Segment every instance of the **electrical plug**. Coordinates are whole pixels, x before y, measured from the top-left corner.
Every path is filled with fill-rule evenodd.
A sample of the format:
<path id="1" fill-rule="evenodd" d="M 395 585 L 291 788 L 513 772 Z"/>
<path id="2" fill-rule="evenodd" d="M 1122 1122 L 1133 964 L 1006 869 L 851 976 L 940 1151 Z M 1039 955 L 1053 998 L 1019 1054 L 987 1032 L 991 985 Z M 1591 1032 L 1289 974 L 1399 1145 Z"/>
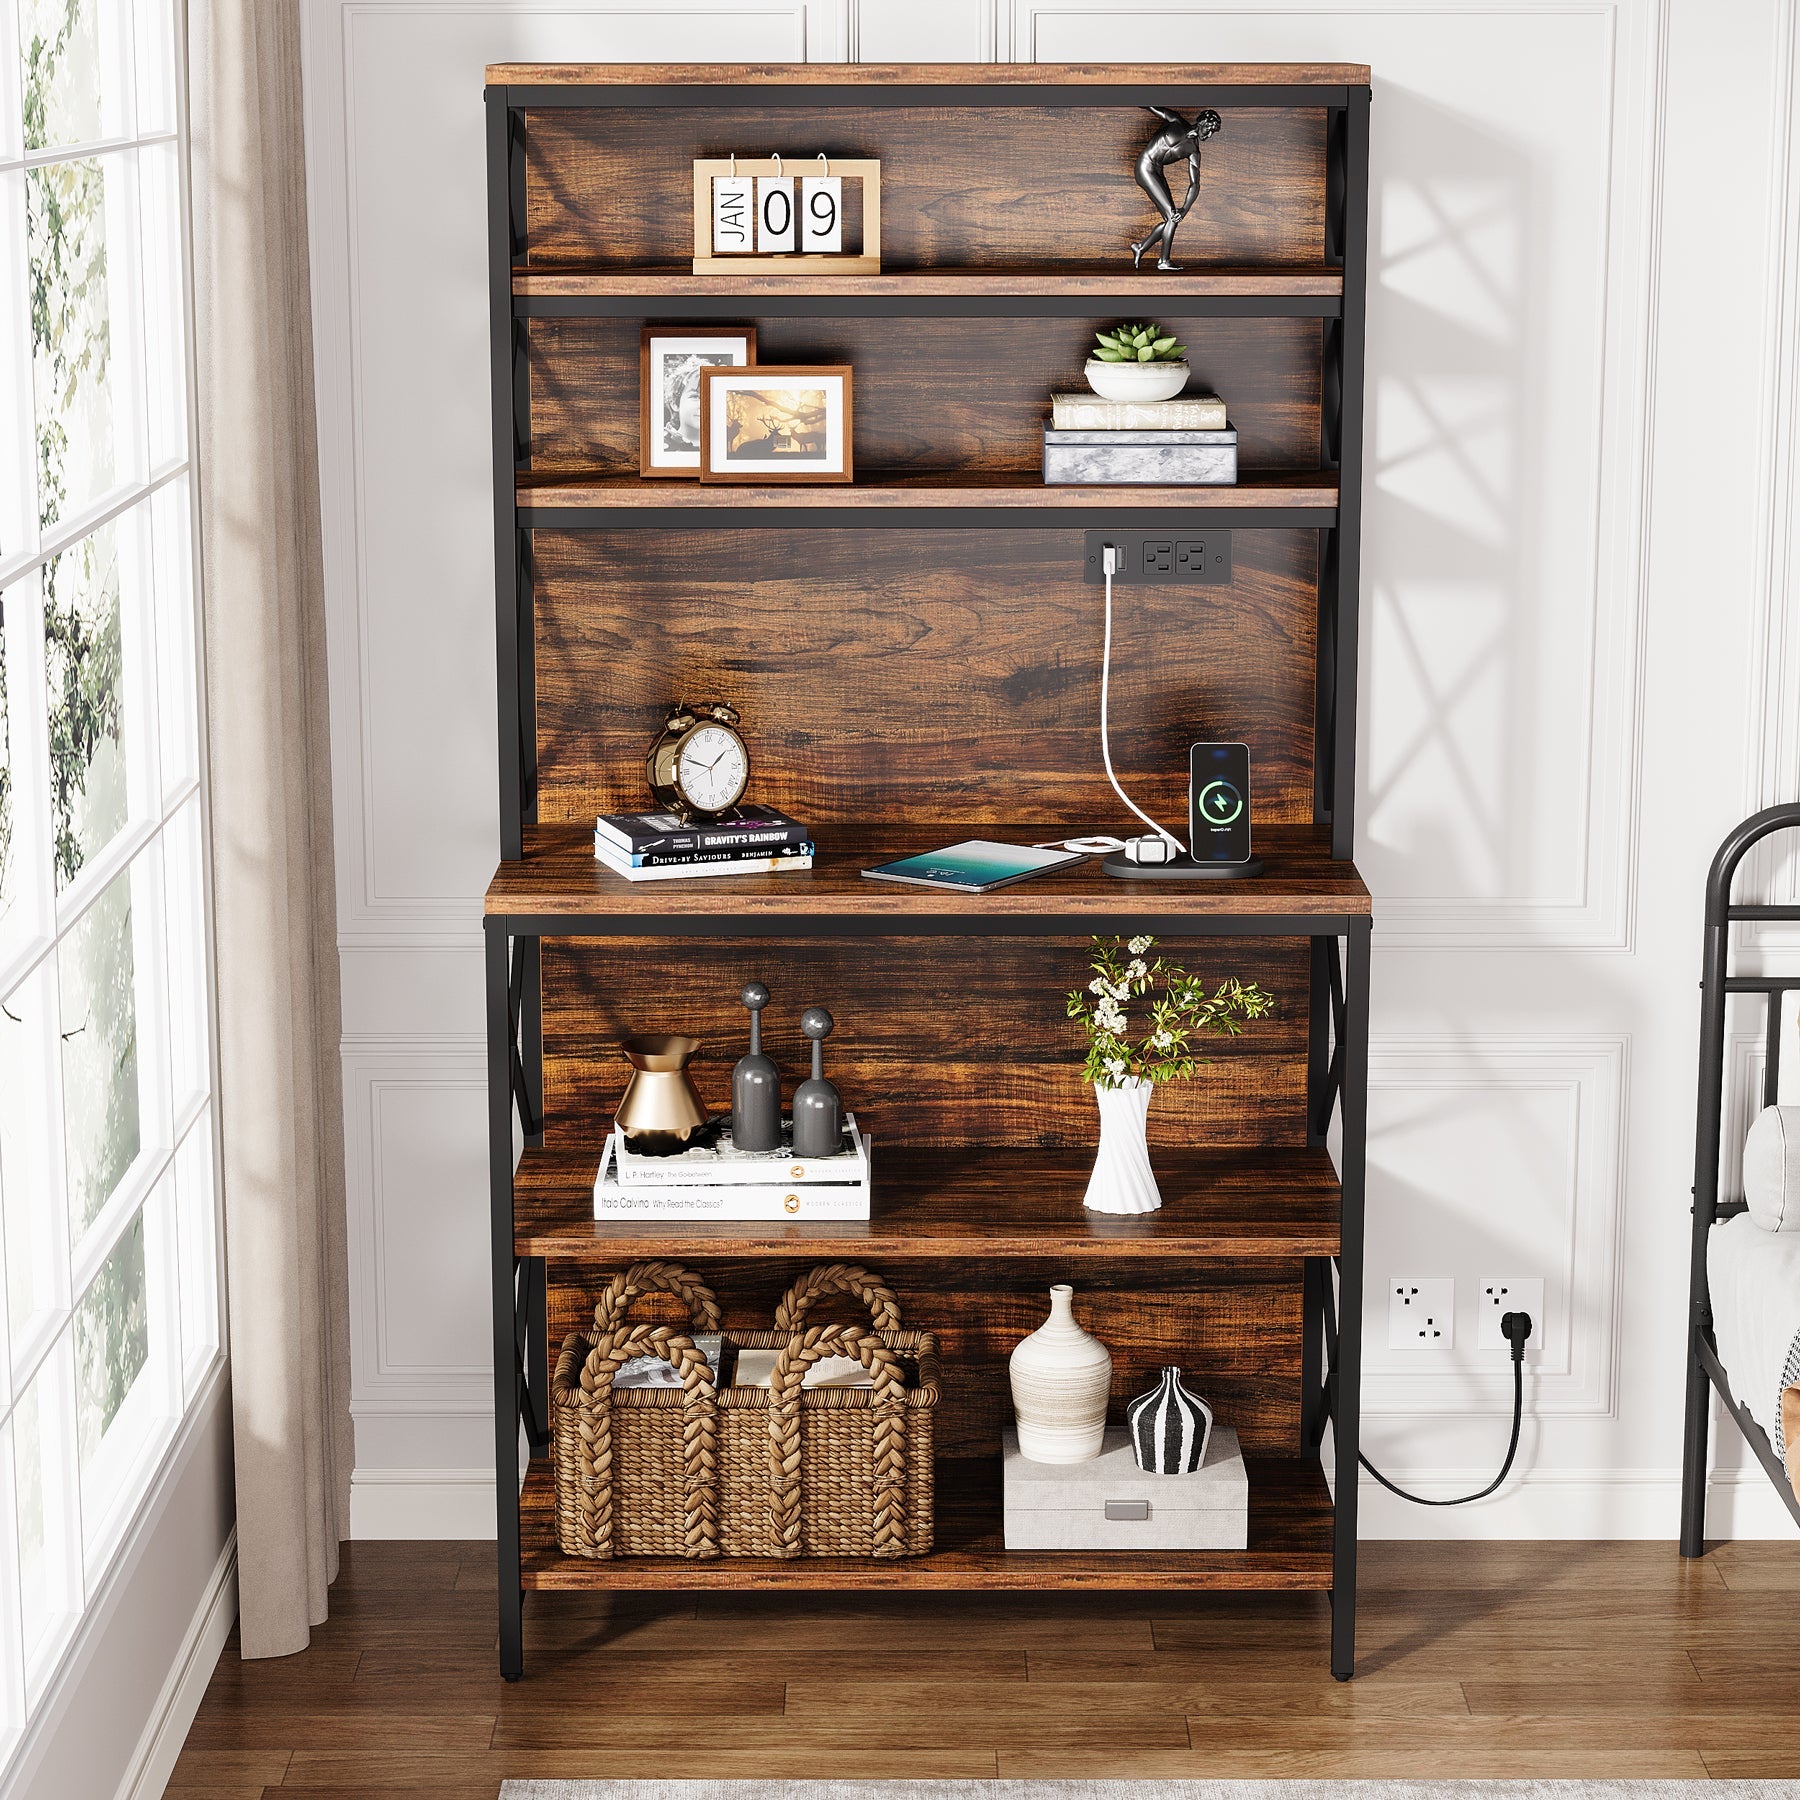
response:
<path id="1" fill-rule="evenodd" d="M 1502 1335 L 1511 1346 L 1512 1357 L 1515 1362 L 1522 1361 L 1524 1350 L 1532 1334 L 1534 1326 L 1531 1316 L 1524 1311 L 1509 1311 L 1503 1315 L 1500 1322 Z"/>

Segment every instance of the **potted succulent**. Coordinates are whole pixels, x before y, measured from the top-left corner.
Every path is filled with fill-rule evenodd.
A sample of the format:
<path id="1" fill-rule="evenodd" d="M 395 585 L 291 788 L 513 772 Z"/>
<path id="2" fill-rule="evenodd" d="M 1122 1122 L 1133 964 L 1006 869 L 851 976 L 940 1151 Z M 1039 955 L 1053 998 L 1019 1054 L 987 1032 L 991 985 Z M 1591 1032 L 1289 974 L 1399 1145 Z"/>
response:
<path id="1" fill-rule="evenodd" d="M 1096 332 L 1096 345 L 1085 366 L 1086 378 L 1094 392 L 1106 400 L 1152 402 L 1170 399 L 1181 393 L 1190 375 L 1184 346 L 1154 323 L 1118 326 L 1111 332 Z"/>
<path id="2" fill-rule="evenodd" d="M 1090 962 L 1092 980 L 1067 995 L 1067 1016 L 1082 1022 L 1088 1045 L 1083 1074 L 1094 1086 L 1101 1123 L 1100 1144 L 1083 1205 L 1104 1213 L 1142 1213 L 1158 1209 L 1162 1201 L 1149 1163 L 1146 1116 L 1157 1085 L 1194 1076 L 1201 1063 L 1191 1041 L 1202 1034 L 1240 1036 L 1244 1022 L 1268 1016 L 1274 1012 L 1274 997 L 1257 985 L 1228 977 L 1209 995 L 1202 980 L 1160 956 L 1146 961 L 1157 940 L 1146 935 L 1129 939 L 1094 937 Z M 1127 1006 L 1151 997 L 1145 1029 L 1134 1043 Z"/>

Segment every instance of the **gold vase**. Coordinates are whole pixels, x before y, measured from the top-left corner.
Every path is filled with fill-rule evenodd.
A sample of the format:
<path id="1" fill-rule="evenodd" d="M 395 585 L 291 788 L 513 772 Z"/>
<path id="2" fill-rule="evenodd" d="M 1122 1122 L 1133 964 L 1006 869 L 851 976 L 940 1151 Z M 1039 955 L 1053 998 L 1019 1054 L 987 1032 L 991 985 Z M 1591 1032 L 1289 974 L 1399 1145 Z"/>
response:
<path id="1" fill-rule="evenodd" d="M 635 1152 L 663 1154 L 679 1151 L 708 1119 L 707 1109 L 686 1067 L 701 1047 L 701 1040 L 671 1034 L 635 1034 L 623 1040 L 620 1047 L 634 1070 L 615 1115 L 615 1122 Z"/>

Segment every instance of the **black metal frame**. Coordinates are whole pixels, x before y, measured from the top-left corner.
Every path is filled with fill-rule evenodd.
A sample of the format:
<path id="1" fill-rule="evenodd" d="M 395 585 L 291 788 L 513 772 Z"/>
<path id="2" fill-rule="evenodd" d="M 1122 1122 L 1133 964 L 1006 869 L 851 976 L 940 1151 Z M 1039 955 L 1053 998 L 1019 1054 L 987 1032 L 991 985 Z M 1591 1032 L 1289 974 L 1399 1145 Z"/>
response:
<path id="1" fill-rule="evenodd" d="M 1731 974 L 1731 926 L 1748 921 L 1800 921 L 1800 905 L 1732 905 L 1731 892 L 1738 866 L 1755 845 L 1776 832 L 1800 829 L 1800 802 L 1766 809 L 1739 824 L 1724 840 L 1710 868 L 1706 893 L 1701 990 L 1701 1025 L 1690 1275 L 1690 1295 L 1680 1541 L 1681 1556 L 1695 1558 L 1704 1554 L 1710 1391 L 1715 1388 L 1798 1525 L 1800 1502 L 1764 1429 L 1732 1394 L 1728 1374 L 1718 1357 L 1706 1260 L 1711 1228 L 1718 1220 L 1746 1210 L 1743 1202 L 1719 1199 L 1719 1180 L 1726 1066 L 1725 1020 L 1728 998 L 1733 994 L 1762 996 L 1765 1008 L 1764 1106 L 1776 1104 L 1780 1066 L 1781 995 L 1800 989 L 1800 977 L 1739 976 Z"/>
<path id="2" fill-rule="evenodd" d="M 1018 86 L 491 87 L 487 90 L 497 669 L 501 857 L 517 860 L 536 807 L 531 534 L 537 529 L 876 528 L 1166 529 L 1185 513 L 1207 529 L 1310 529 L 1319 532 L 1315 822 L 1329 827 L 1334 859 L 1353 855 L 1370 94 L 1366 87 Z M 519 509 L 515 476 L 531 466 L 526 320 L 546 316 L 704 316 L 742 302 L 632 295 L 566 301 L 513 295 L 513 272 L 525 249 L 524 109 L 556 106 L 1141 106 L 1151 100 L 1168 107 L 1310 107 L 1324 110 L 1328 187 L 1328 260 L 1343 268 L 1343 297 L 1167 297 L 1146 279 L 1142 296 L 1173 316 L 1318 316 L 1324 336 L 1321 465 L 1339 471 L 1336 507 L 1185 507 L 1015 508 L 678 508 L 648 496 L 644 507 Z M 485 919 L 500 1671 L 510 1681 L 523 1674 L 520 1514 L 521 1436 L 529 1457 L 546 1453 L 549 1434 L 544 1262 L 514 1255 L 513 1180 L 516 1129 L 540 1143 L 543 1125 L 540 940 L 552 936 L 1030 936 L 1156 930 L 1188 936 L 1302 936 L 1311 940 L 1308 1060 L 1308 1141 L 1322 1144 L 1334 1107 L 1341 1117 L 1341 1233 L 1338 1257 L 1304 1259 L 1301 1443 L 1316 1451 L 1331 1423 L 1335 1465 L 1331 1670 L 1342 1681 L 1353 1675 L 1371 919 L 1363 914 L 1198 916 L 1167 908 L 1150 892 L 1122 898 L 1117 915 L 1073 921 L 1067 914 L 887 916 L 840 914 L 658 916 L 596 907 L 579 916 L 495 915 Z M 894 316 L 1078 316 L 1094 311 L 1083 297 L 823 296 L 778 301 L 783 314 Z"/>

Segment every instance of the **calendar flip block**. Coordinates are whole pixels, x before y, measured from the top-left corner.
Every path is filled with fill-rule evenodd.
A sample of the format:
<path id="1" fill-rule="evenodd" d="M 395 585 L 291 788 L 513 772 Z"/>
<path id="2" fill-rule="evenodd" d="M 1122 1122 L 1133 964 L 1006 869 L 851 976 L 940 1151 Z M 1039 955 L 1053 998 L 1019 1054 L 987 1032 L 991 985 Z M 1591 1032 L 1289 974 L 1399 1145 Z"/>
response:
<path id="1" fill-rule="evenodd" d="M 881 273 L 879 159 L 830 159 L 827 174 L 773 175 L 773 158 L 740 158 L 706 158 L 694 160 L 694 274 L 722 274 L 755 269 L 821 276 Z M 855 251 L 844 250 L 845 187 L 855 183 L 861 202 L 861 241 Z M 773 249 L 770 235 L 779 225 L 783 192 L 787 201 L 787 250 Z M 809 159 L 799 152 L 789 161 L 803 170 Z M 764 208 L 773 199 L 777 218 L 764 218 Z M 742 174 L 746 167 L 768 169 L 769 174 Z M 755 250 L 739 233 L 755 238 Z"/>
<path id="2" fill-rule="evenodd" d="M 842 178 L 838 176 L 806 176 L 801 180 L 800 229 L 800 250 L 807 253 L 842 254 Z"/>
<path id="3" fill-rule="evenodd" d="M 724 176 L 712 182 L 711 239 L 714 255 L 745 255 L 753 253 L 754 183 L 753 178 Z"/>

